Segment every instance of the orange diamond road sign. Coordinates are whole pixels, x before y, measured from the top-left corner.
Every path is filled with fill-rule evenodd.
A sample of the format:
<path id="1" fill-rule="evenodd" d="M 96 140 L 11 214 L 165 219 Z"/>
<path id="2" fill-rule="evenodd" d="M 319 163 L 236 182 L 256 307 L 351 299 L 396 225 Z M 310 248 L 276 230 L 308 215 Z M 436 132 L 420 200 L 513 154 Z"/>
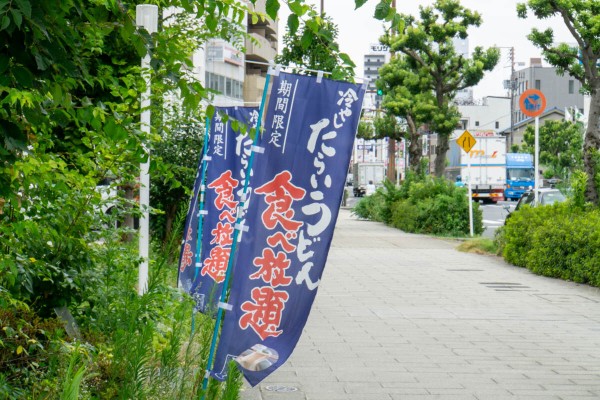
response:
<path id="1" fill-rule="evenodd" d="M 466 129 L 461 136 L 456 140 L 457 144 L 467 153 L 469 153 L 469 152 L 476 143 L 477 142 L 475 138 Z"/>

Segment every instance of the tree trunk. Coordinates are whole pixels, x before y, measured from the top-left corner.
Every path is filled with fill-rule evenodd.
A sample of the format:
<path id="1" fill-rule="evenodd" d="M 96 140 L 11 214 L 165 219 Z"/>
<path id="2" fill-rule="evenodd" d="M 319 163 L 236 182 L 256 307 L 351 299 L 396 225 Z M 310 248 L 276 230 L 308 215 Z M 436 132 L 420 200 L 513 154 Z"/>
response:
<path id="1" fill-rule="evenodd" d="M 122 235 L 122 240 L 125 242 L 130 242 L 133 240 L 134 218 L 133 214 L 134 190 L 134 184 L 127 184 L 123 186 L 126 203 L 126 211 L 124 214 L 123 227 L 128 228 L 128 233 Z"/>
<path id="2" fill-rule="evenodd" d="M 406 120 L 407 120 L 409 135 L 409 140 L 410 142 L 408 152 L 409 150 L 409 158 L 410 170 L 416 173 L 420 172 L 419 170 L 421 162 L 422 154 L 422 147 L 418 130 L 418 128 L 415 124 L 414 120 L 411 116 L 407 116 Z"/>
<path id="3" fill-rule="evenodd" d="M 437 134 L 436 156 L 434 166 L 434 175 L 437 177 L 443 177 L 444 175 L 446 164 L 446 154 L 449 149 L 449 137 L 450 133 L 444 134 L 438 131 L 438 129 L 434 129 Z M 444 99 L 444 95 L 443 82 L 438 81 L 435 89 L 437 104 L 440 110 L 448 110 L 448 106 Z"/>
<path id="4" fill-rule="evenodd" d="M 387 179 L 391 182 L 395 184 L 396 182 L 396 156 L 395 158 L 396 150 L 396 140 L 392 138 L 388 138 L 388 160 Z"/>
<path id="5" fill-rule="evenodd" d="M 166 213 L 165 230 L 164 237 L 164 241 L 167 242 L 172 232 L 174 220 L 175 220 L 177 213 L 177 205 L 175 204 L 171 204 Z"/>
<path id="6" fill-rule="evenodd" d="M 598 189 L 594 178 L 599 166 L 596 165 L 597 153 L 600 148 L 600 87 L 596 87 L 592 90 L 587 128 L 583 147 L 584 169 L 588 177 L 588 180 L 585 194 L 586 200 L 595 205 L 599 205 L 599 198 Z"/>
<path id="7" fill-rule="evenodd" d="M 446 162 L 446 154 L 449 149 L 449 136 L 438 133 L 437 138 L 436 155 L 434 167 L 434 173 L 436 177 L 443 177 L 445 172 Z"/>

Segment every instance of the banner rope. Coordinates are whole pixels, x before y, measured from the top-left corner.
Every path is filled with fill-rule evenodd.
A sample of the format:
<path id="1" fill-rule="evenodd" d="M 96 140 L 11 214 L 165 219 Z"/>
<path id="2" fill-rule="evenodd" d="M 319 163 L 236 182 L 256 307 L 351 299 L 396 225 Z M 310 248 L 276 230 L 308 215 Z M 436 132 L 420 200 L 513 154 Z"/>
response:
<path id="1" fill-rule="evenodd" d="M 200 199 L 198 207 L 198 219 L 197 236 L 196 251 L 195 264 L 194 277 L 192 281 L 192 286 L 197 279 L 199 272 L 201 263 L 202 235 L 204 215 L 205 215 L 204 204 L 205 180 L 208 161 L 210 159 L 207 154 L 209 145 L 210 135 L 210 118 L 205 115 L 205 134 L 202 158 L 201 175 L 201 180 L 199 188 L 200 194 Z M 195 322 L 196 306 L 192 311 L 191 334 L 193 335 L 195 331 Z"/>
<path id="2" fill-rule="evenodd" d="M 247 197 L 249 182 L 254 160 L 255 151 L 260 135 L 261 123 L 269 85 L 271 73 L 267 73 L 265 85 L 260 106 L 253 144 L 253 148 L 246 171 L 243 192 L 236 218 L 236 228 L 233 233 L 233 241 L 220 299 L 220 303 L 226 303 L 227 297 L 228 287 L 236 251 L 237 249 L 238 235 L 240 231 L 237 227 L 241 226 L 242 213 Z M 207 387 L 214 360 L 214 355 L 216 348 L 221 321 L 223 317 L 224 309 L 219 307 L 217 313 L 207 364 L 206 373 L 202 383 L 201 400 L 204 400 Z"/>

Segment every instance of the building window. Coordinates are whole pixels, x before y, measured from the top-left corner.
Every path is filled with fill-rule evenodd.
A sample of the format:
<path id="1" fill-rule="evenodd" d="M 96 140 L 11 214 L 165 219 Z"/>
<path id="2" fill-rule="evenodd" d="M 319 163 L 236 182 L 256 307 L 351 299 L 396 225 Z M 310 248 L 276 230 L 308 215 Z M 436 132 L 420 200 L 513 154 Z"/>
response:
<path id="1" fill-rule="evenodd" d="M 535 80 L 535 89 L 540 90 L 541 90 L 541 80 Z"/>
<path id="2" fill-rule="evenodd" d="M 574 80 L 569 80 L 568 85 L 568 93 L 570 94 L 574 94 L 574 88 L 575 84 Z"/>
<path id="3" fill-rule="evenodd" d="M 243 82 L 239 81 L 216 74 L 207 71 L 205 75 L 206 77 L 206 88 L 216 91 L 223 95 L 239 99 L 243 99 Z"/>
<path id="4" fill-rule="evenodd" d="M 478 127 L 479 125 L 479 121 L 475 121 L 475 126 Z"/>

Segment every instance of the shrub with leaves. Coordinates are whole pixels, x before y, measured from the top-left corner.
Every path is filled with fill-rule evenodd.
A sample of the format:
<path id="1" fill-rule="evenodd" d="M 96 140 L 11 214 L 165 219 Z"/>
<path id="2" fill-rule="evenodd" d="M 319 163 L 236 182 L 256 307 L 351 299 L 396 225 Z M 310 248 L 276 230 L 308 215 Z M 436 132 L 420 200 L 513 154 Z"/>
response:
<path id="1" fill-rule="evenodd" d="M 518 266 L 525 267 L 538 274 L 584 283 L 600 287 L 600 210 L 587 207 L 577 207 L 570 201 L 565 203 L 534 207 L 526 206 L 513 214 L 497 237 L 497 241 L 502 247 L 502 254 L 506 261 Z"/>
<path id="2" fill-rule="evenodd" d="M 550 206 L 545 206 L 535 207 L 525 206 L 514 212 L 507 221 L 502 231 L 502 238 L 498 240 L 503 245 L 502 250 L 502 254 L 506 261 L 517 266 L 523 267 L 527 267 L 528 255 L 531 249 L 534 235 L 546 223 L 558 217 L 559 213 L 564 212 L 567 206 L 563 203 Z"/>
<path id="3" fill-rule="evenodd" d="M 456 187 L 452 182 L 439 178 L 426 177 L 409 181 L 406 190 L 405 200 L 398 200 L 392 207 L 391 225 L 408 232 L 435 234 L 439 235 L 462 236 L 469 233 L 468 199 L 464 189 Z M 474 224 L 474 234 L 481 234 L 483 230 L 482 213 L 478 204 L 474 202 L 473 206 Z"/>
<path id="4" fill-rule="evenodd" d="M 410 174 L 399 188 L 389 182 L 384 182 L 384 188 L 380 189 L 373 195 L 364 198 L 353 208 L 353 213 L 359 217 L 383 222 L 407 232 L 441 235 L 462 236 L 469 233 L 468 199 L 464 188 L 459 188 L 445 179 Z M 477 235 L 483 232 L 482 213 L 476 202 L 473 206 L 474 222 L 474 231 Z"/>
<path id="5" fill-rule="evenodd" d="M 383 222 L 383 215 L 385 208 L 385 198 L 384 194 L 381 190 L 377 190 L 374 194 L 361 198 L 357 204 L 352 208 L 352 213 L 358 217 L 363 219 L 367 219 L 375 221 Z"/>

